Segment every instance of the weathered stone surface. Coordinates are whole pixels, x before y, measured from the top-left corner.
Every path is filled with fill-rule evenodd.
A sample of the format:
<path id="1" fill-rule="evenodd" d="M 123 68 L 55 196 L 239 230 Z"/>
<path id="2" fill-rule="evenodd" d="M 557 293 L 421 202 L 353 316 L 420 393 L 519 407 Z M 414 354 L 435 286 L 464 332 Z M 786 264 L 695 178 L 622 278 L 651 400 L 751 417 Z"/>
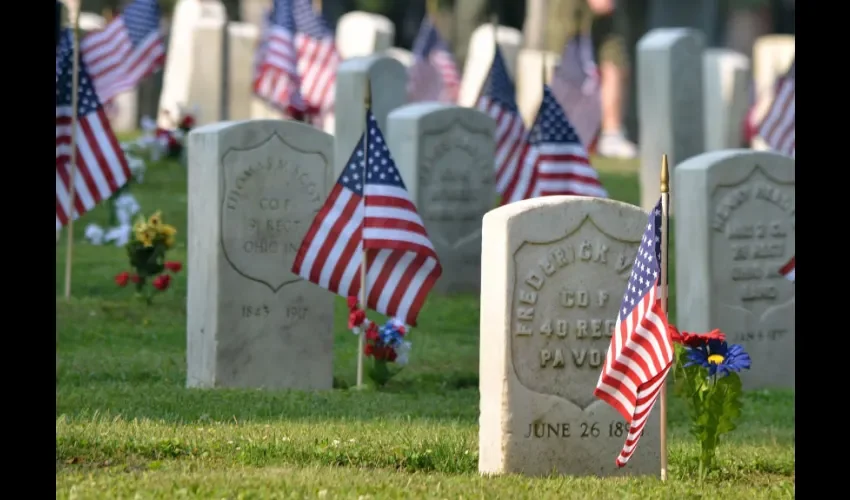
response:
<path id="1" fill-rule="evenodd" d="M 338 68 L 335 90 L 334 128 L 335 150 L 335 162 L 334 171 L 337 176 L 342 172 L 364 130 L 365 124 L 365 113 L 366 81 L 371 82 L 371 109 L 382 131 L 387 132 L 387 116 L 391 111 L 407 102 L 407 71 L 403 64 L 386 54 L 376 54 L 370 56 L 353 58 L 341 62 Z"/>
<path id="2" fill-rule="evenodd" d="M 341 16 L 337 24 L 336 33 L 337 47 L 341 58 L 345 59 L 356 57 L 368 56 L 392 47 L 395 34 L 395 25 L 386 17 L 378 14 L 361 11 L 352 11 Z"/>
<path id="3" fill-rule="evenodd" d="M 621 301 L 648 216 L 637 207 L 614 200 L 567 196 L 553 196 L 526 200 L 500 207 L 484 215 L 483 229 L 480 323 L 480 396 L 479 471 L 484 474 L 520 473 L 539 476 L 553 472 L 574 475 L 600 475 L 657 474 L 660 469 L 658 416 L 650 416 L 638 449 L 624 469 L 618 469 L 614 462 L 624 444 L 628 427 L 616 410 L 592 395 L 602 368 Z"/>
<path id="4" fill-rule="evenodd" d="M 663 154 L 667 154 L 671 177 L 675 177 L 675 166 L 690 157 L 703 152 L 704 133 L 702 56 L 704 44 L 703 35 L 696 30 L 681 28 L 654 29 L 639 40 L 637 48 L 637 65 L 638 109 L 640 125 L 640 173 L 641 207 L 645 210 L 653 209 L 660 196 L 660 167 Z"/>
<path id="5" fill-rule="evenodd" d="M 188 387 L 252 387 L 310 389 L 330 389 L 332 385 L 333 319 L 333 295 L 290 272 L 294 257 L 314 217 L 322 205 L 332 184 L 332 137 L 308 125 L 289 121 L 258 120 L 239 122 L 223 122 L 197 128 L 189 135 L 189 192 L 187 332 Z"/>
<path id="6" fill-rule="evenodd" d="M 706 151 L 736 148 L 743 146 L 743 128 L 745 116 L 749 110 L 751 77 L 749 57 L 729 49 L 707 49 L 703 55 L 704 127 L 704 142 Z"/>
<path id="7" fill-rule="evenodd" d="M 677 323 L 680 329 L 702 333 L 718 327 L 726 334 L 729 342 L 742 344 L 752 358 L 753 368 L 741 374 L 744 387 L 750 389 L 775 387 L 795 388 L 795 285 L 779 275 L 779 269 L 795 252 L 795 160 L 780 154 L 739 149 L 702 154 L 681 164 L 670 195 L 676 208 L 675 230 Z"/>
<path id="8" fill-rule="evenodd" d="M 254 60 L 259 38 L 259 28 L 253 24 L 232 22 L 227 27 L 229 40 L 228 47 L 229 54 L 228 69 L 229 78 L 228 87 L 228 119 L 233 120 L 251 119 L 252 102 L 256 99 L 253 93 Z"/>
<path id="9" fill-rule="evenodd" d="M 429 102 L 403 106 L 389 113 L 387 143 L 439 256 L 444 272 L 433 290 L 444 293 L 478 291 L 480 284 L 481 250 L 481 227 L 483 215 L 495 205 L 494 181 L 495 123 L 492 118 L 474 109 Z"/>

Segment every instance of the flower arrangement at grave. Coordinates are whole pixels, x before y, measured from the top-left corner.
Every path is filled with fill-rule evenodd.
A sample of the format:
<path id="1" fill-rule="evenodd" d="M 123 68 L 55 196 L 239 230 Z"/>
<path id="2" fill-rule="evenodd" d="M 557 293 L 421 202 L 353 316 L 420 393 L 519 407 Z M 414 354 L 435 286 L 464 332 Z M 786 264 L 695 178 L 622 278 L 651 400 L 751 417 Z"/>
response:
<path id="1" fill-rule="evenodd" d="M 365 329 L 365 336 L 364 355 L 372 360 L 367 374 L 376 386 L 381 387 L 385 386 L 401 369 L 393 369 L 391 365 L 402 367 L 407 365 L 412 344 L 406 338 L 410 331 L 402 321 L 394 317 L 381 327 L 366 317 L 365 311 L 358 307 L 357 297 L 348 297 L 347 301 L 349 310 L 348 328 L 356 335 L 360 335 Z"/>
<path id="2" fill-rule="evenodd" d="M 131 220 L 140 210 L 140 206 L 131 192 L 131 187 L 135 184 L 139 184 L 143 182 L 146 165 L 144 160 L 136 155 L 140 149 L 133 143 L 121 143 L 121 147 L 125 155 L 131 174 L 131 178 L 106 201 L 109 208 L 109 226 L 105 228 L 93 223 L 89 224 L 85 230 L 85 237 L 92 245 L 100 245 L 108 243 L 113 243 L 121 248 L 129 242 L 132 232 Z"/>
<path id="3" fill-rule="evenodd" d="M 180 107 L 178 116 L 175 120 L 166 109 L 161 112 L 163 116 L 172 123 L 172 127 L 161 127 L 153 120 L 147 116 L 142 118 L 141 125 L 144 134 L 138 141 L 139 146 L 146 150 L 153 161 L 158 161 L 163 158 L 184 161 L 185 141 L 189 132 L 195 127 L 197 110 L 190 111 Z"/>
<path id="4" fill-rule="evenodd" d="M 691 422 L 690 432 L 696 439 L 700 446 L 699 465 L 699 476 L 703 479 L 715 465 L 715 454 L 721 435 L 734 431 L 742 409 L 742 384 L 738 372 L 751 367 L 751 359 L 740 344 L 727 344 L 724 333 L 717 329 L 705 334 L 681 332 L 671 325 L 670 330 L 673 342 L 682 346 L 677 353 L 674 390 L 677 395 L 683 399 Z"/>
<path id="5" fill-rule="evenodd" d="M 137 296 L 150 305 L 155 294 L 165 292 L 171 284 L 172 276 L 181 271 L 183 265 L 178 261 L 166 261 L 167 251 L 173 247 L 176 241 L 176 229 L 172 226 L 163 222 L 160 212 L 158 211 L 146 219 L 141 215 L 133 227 L 133 237 L 126 247 L 130 265 L 132 272 L 124 271 L 115 276 L 115 282 L 120 287 L 126 287 L 129 283 L 133 283 Z"/>

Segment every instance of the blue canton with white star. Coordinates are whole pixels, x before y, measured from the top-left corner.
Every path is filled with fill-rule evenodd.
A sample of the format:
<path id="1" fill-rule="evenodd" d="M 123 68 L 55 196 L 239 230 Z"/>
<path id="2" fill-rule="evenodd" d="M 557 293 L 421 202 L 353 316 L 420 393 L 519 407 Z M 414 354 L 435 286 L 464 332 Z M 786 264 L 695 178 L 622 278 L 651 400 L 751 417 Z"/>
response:
<path id="1" fill-rule="evenodd" d="M 622 304 L 620 308 L 619 319 L 624 320 L 648 292 L 658 282 L 660 275 L 661 247 L 661 221 L 662 213 L 660 198 L 658 203 L 649 216 L 645 231 L 638 249 L 631 275 L 627 284 Z"/>
<path id="2" fill-rule="evenodd" d="M 509 111 L 518 112 L 518 108 L 515 99 L 515 89 L 507 70 L 501 51 L 497 44 L 495 51 L 494 59 L 483 90 L 483 94 L 496 101 Z"/>
<path id="3" fill-rule="evenodd" d="M 125 8 L 122 14 L 123 20 L 133 47 L 137 46 L 153 32 L 159 32 L 160 12 L 157 0 L 137 0 Z"/>
<path id="4" fill-rule="evenodd" d="M 59 55 L 57 63 L 56 94 L 56 106 L 72 106 L 73 60 L 73 48 L 69 50 L 64 50 Z M 81 57 L 79 63 L 78 98 L 78 108 L 77 112 L 78 116 L 85 116 L 97 110 L 101 105 L 91 80 Z"/>
<path id="5" fill-rule="evenodd" d="M 443 50 L 448 51 L 448 46 L 445 41 L 441 38 L 436 28 L 430 20 L 426 17 L 414 42 L 412 51 L 414 56 L 420 58 L 427 59 L 433 50 Z"/>
<path id="6" fill-rule="evenodd" d="M 572 144 L 581 145 L 580 141 L 575 130 L 571 124 L 562 108 L 553 95 L 548 85 L 545 85 L 543 99 L 533 127 L 529 132 L 529 139 L 532 144 L 547 143 Z"/>
<path id="7" fill-rule="evenodd" d="M 289 30 L 294 33 L 297 31 L 306 35 L 312 38 L 322 38 L 334 35 L 320 14 L 314 12 L 310 0 L 275 0 L 273 6 L 270 18 L 273 24 Z"/>
<path id="8" fill-rule="evenodd" d="M 363 177 L 365 172 L 366 183 L 388 185 L 407 190 L 397 169 L 375 118 L 371 111 L 367 109 L 366 124 L 366 132 L 359 141 L 343 172 L 338 180 L 339 184 L 361 196 L 363 195 Z M 367 151 L 368 161 L 364 163 L 364 141 L 368 137 Z"/>

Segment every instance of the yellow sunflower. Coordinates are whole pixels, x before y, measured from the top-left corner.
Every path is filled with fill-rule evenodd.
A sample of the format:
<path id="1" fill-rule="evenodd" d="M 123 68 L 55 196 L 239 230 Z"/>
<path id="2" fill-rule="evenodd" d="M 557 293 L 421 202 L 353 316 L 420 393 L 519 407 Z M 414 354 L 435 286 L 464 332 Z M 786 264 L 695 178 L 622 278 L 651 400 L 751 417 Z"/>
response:
<path id="1" fill-rule="evenodd" d="M 173 226 L 166 224 L 161 224 L 158 228 L 158 232 L 163 238 L 164 245 L 168 248 L 172 248 L 175 242 L 176 228 Z"/>
<path id="2" fill-rule="evenodd" d="M 161 211 L 156 211 L 148 220 L 148 224 L 153 227 L 157 228 L 162 224 L 162 220 Z"/>

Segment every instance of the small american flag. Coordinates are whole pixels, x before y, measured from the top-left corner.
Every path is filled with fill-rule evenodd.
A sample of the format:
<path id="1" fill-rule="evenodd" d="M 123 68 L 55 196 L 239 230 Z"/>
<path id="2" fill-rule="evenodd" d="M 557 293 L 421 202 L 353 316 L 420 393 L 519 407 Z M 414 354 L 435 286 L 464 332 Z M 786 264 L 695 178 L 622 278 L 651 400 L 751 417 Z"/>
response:
<path id="1" fill-rule="evenodd" d="M 536 182 L 534 197 L 553 195 L 581 195 L 607 198 L 607 192 L 601 184 L 596 170 L 591 166 L 587 153 L 559 104 L 548 86 L 544 86 L 544 94 L 537 116 L 528 136 L 529 148 L 524 160 L 528 169 L 536 169 Z"/>
<path id="2" fill-rule="evenodd" d="M 79 60 L 77 125 L 76 130 L 76 169 L 74 178 L 75 200 L 73 214 L 75 219 L 109 197 L 129 180 L 131 174 L 124 154 L 112 130 L 107 117 L 95 91 L 93 83 L 87 71 L 84 61 Z M 67 40 L 60 43 L 61 52 L 57 67 L 56 90 L 56 229 L 58 230 L 68 222 L 71 212 L 69 187 L 71 182 L 70 175 L 73 62 L 73 49 Z M 69 29 L 62 34 L 70 40 L 73 35 Z"/>
<path id="3" fill-rule="evenodd" d="M 626 464 L 636 448 L 651 410 L 657 398 L 673 360 L 674 349 L 668 330 L 668 324 L 660 299 L 661 223 L 663 219 L 660 199 L 648 221 L 625 292 L 609 350 L 594 394 L 617 410 L 631 426 L 623 449 L 615 461 L 620 468 Z"/>
<path id="4" fill-rule="evenodd" d="M 793 282 L 795 281 L 795 256 L 792 256 L 790 260 L 780 268 L 780 274 L 784 276 L 787 279 Z"/>
<path id="5" fill-rule="evenodd" d="M 120 93 L 134 88 L 147 77 L 162 68 L 165 58 L 165 48 L 159 31 L 160 9 L 156 0 L 135 0 L 102 31 L 92 32 L 83 38 L 80 45 L 83 59 L 89 69 L 98 96 L 102 102 L 108 102 Z"/>
<path id="6" fill-rule="evenodd" d="M 317 113 L 324 113 L 331 110 L 333 105 L 336 71 L 339 61 L 333 34 L 322 18 L 313 12 L 310 0 L 275 0 L 266 31 L 262 36 L 262 42 L 258 48 L 260 63 L 254 82 L 254 91 L 257 96 L 278 107 L 302 111 L 307 107 Z"/>
<path id="7" fill-rule="evenodd" d="M 414 63 L 409 72 L 408 94 L 411 102 L 428 101 L 437 101 L 455 103 L 458 97 L 460 77 L 456 62 L 447 44 L 427 15 L 423 20 L 413 46 Z"/>
<path id="8" fill-rule="evenodd" d="M 428 293 L 442 273 L 441 265 L 421 219 L 407 191 L 370 109 L 366 118 L 366 129 L 349 161 L 309 229 L 294 261 L 292 272 L 330 291 L 346 297 L 359 295 L 360 289 L 360 267 L 365 249 L 367 264 L 367 307 L 389 316 L 398 317 L 413 326 Z M 366 154 L 369 158 L 364 158 L 364 140 L 367 146 Z"/>
<path id="9" fill-rule="evenodd" d="M 535 184 L 534 168 L 527 168 L 523 160 L 527 148 L 526 130 L 515 101 L 515 89 L 509 75 L 500 49 L 496 45 L 494 58 L 482 94 L 477 103 L 477 109 L 491 116 L 496 122 L 495 140 L 496 144 L 495 166 L 496 174 L 496 188 L 504 204 L 529 198 L 532 196 Z"/>
<path id="10" fill-rule="evenodd" d="M 551 84 L 552 91 L 566 114 L 571 120 L 581 142 L 587 148 L 591 147 L 597 135 L 601 125 L 601 101 L 598 69 L 595 62 L 590 38 L 585 35 L 579 35 L 567 44 L 564 49 L 558 66 L 553 76 Z"/>
<path id="11" fill-rule="evenodd" d="M 774 100 L 765 118 L 759 128 L 759 134 L 773 150 L 795 158 L 795 60 L 791 65 L 787 74 L 780 80 Z"/>

